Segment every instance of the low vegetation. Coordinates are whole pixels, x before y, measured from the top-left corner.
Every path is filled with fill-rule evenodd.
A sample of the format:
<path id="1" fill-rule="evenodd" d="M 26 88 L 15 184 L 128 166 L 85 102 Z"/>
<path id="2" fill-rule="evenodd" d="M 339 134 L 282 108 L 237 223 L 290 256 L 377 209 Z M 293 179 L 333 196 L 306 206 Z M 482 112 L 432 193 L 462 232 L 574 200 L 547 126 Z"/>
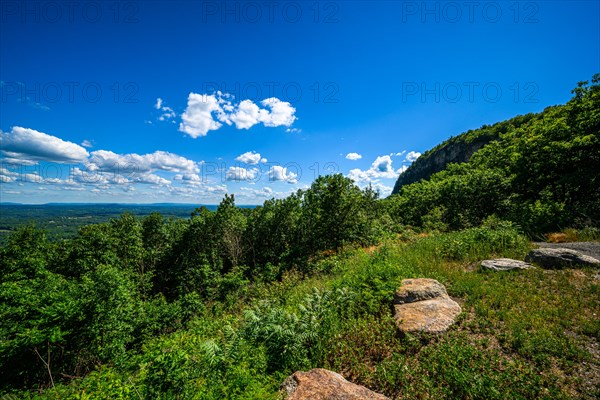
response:
<path id="1" fill-rule="evenodd" d="M 2 284 L 2 336 L 12 338 L 2 344 L 4 382 L 18 398 L 98 398 L 115 399 L 164 398 L 216 398 L 276 399 L 280 382 L 295 370 L 322 367 L 338 371 L 348 378 L 394 398 L 594 398 L 599 389 L 588 384 L 586 377 L 600 366 L 590 347 L 600 336 L 600 285 L 591 278 L 592 271 L 551 271 L 535 270 L 504 274 L 473 272 L 472 263 L 490 256 L 523 257 L 530 242 L 508 223 L 497 223 L 460 232 L 420 237 L 408 235 L 402 240 L 389 240 L 374 250 L 346 249 L 317 263 L 315 273 L 307 275 L 295 270 L 285 272 L 279 281 L 266 283 L 229 277 L 230 289 L 224 299 L 204 301 L 191 293 L 169 303 L 160 295 L 143 298 L 126 275 L 114 267 L 103 266 L 77 280 L 48 271 L 23 283 Z M 401 280 L 416 276 L 434 278 L 447 285 L 450 295 L 460 300 L 464 312 L 457 326 L 442 337 L 399 336 L 392 318 L 391 299 Z M 16 394 L 18 380 L 37 389 Z"/>

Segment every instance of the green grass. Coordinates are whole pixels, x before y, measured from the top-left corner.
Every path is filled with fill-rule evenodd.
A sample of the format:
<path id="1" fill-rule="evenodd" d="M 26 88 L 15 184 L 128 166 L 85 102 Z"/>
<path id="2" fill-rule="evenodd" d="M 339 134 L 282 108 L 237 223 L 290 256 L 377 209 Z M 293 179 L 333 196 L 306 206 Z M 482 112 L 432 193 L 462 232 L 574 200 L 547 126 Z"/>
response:
<path id="1" fill-rule="evenodd" d="M 288 272 L 281 282 L 254 284 L 223 302 L 208 304 L 185 330 L 155 338 L 146 343 L 141 352 L 131 354 L 125 365 L 103 367 L 88 376 L 40 393 L 20 393 L 17 398 L 84 399 L 277 399 L 279 386 L 284 378 L 296 370 L 322 367 L 337 371 L 352 381 L 397 399 L 540 399 L 595 398 L 600 395 L 597 374 L 595 384 L 582 376 L 600 367 L 598 357 L 585 350 L 600 339 L 600 287 L 591 270 L 530 270 L 513 273 L 486 273 L 476 268 L 478 262 L 489 257 L 523 257 L 531 245 L 510 227 L 500 226 L 418 238 L 403 242 L 389 241 L 372 252 L 354 249 L 319 262 L 317 273 L 309 276 Z M 458 321 L 444 336 L 428 337 L 398 334 L 392 316 L 391 299 L 402 278 L 425 277 L 440 280 L 464 309 Z"/>

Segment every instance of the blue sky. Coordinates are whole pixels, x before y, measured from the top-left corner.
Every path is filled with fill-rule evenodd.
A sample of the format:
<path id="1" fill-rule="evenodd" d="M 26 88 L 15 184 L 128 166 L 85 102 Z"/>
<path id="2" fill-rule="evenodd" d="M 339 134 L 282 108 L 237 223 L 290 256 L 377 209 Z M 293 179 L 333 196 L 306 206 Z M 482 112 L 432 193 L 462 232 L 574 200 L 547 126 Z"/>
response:
<path id="1" fill-rule="evenodd" d="M 600 71 L 599 1 L 477 2 L 350 1 L 181 1 L 39 2 L 6 0 L 0 5 L 0 200 L 4 202 L 44 203 L 49 202 L 218 203 L 224 193 L 235 193 L 238 204 L 260 204 L 268 197 L 281 197 L 309 185 L 319 173 L 341 172 L 363 186 L 370 183 L 384 195 L 389 194 L 399 172 L 426 150 L 457 133 L 568 101 L 575 85 Z"/>

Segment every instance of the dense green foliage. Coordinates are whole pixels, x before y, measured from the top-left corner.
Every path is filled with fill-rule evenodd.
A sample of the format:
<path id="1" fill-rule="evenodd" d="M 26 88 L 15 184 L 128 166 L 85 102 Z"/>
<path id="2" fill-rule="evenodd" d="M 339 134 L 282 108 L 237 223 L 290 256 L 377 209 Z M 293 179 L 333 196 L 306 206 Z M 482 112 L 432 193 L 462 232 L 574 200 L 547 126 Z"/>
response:
<path id="1" fill-rule="evenodd" d="M 468 163 L 449 165 L 446 170 L 433 175 L 430 179 L 402 187 L 399 195 L 389 197 L 390 213 L 394 219 L 408 225 L 453 230 L 479 225 L 484 219 L 493 214 L 518 224 L 530 234 L 537 234 L 568 227 L 600 226 L 600 75 L 595 75 L 591 84 L 583 82 L 573 91 L 574 96 L 566 105 L 547 108 L 544 112 L 514 123 L 497 125 L 495 132 L 498 138 L 474 154 Z M 467 132 L 462 140 L 483 135 L 490 127 L 474 132 Z"/>
<path id="2" fill-rule="evenodd" d="M 279 281 L 229 287 L 229 297 L 222 300 L 203 301 L 189 293 L 169 303 L 159 296 L 144 300 L 122 271 L 102 265 L 81 280 L 48 273 L 37 280 L 3 282 L 2 337 L 11 339 L 3 342 L 2 370 L 15 373 L 2 376 L 4 388 L 18 398 L 87 399 L 179 399 L 277 399 L 280 382 L 294 370 L 323 367 L 341 372 L 350 379 L 394 398 L 470 398 L 493 399 L 518 398 L 567 398 L 598 395 L 597 388 L 587 386 L 580 376 L 582 365 L 593 363 L 585 344 L 599 338 L 600 326 L 593 314 L 600 312 L 600 286 L 590 277 L 593 271 L 555 271 L 551 274 L 536 270 L 515 274 L 476 273 L 468 268 L 471 263 L 492 256 L 522 257 L 529 248 L 528 241 L 509 224 L 490 220 L 485 227 L 421 238 L 408 234 L 402 243 L 391 241 L 372 253 L 360 249 L 344 251 L 319 262 L 327 272 L 308 276 L 293 271 L 285 272 Z M 444 283 L 452 296 L 460 297 L 464 313 L 457 326 L 441 338 L 398 337 L 390 309 L 392 295 L 402 279 L 416 276 L 431 277 Z M 13 391 L 24 385 L 30 388 L 43 387 L 44 391 Z M 15 288 L 28 283 L 27 299 Z"/>
<path id="3" fill-rule="evenodd" d="M 214 211 L 198 207 L 188 219 L 166 218 L 156 212 L 140 219 L 127 212 L 104 223 L 82 226 L 74 238 L 49 241 L 44 231 L 28 224 L 13 232 L 0 250 L 0 394 L 19 398 L 100 399 L 276 399 L 280 382 L 294 370 L 323 367 L 338 371 L 348 378 L 394 398 L 592 398 L 600 394 L 585 376 L 600 365 L 587 349 L 600 339 L 600 287 L 590 271 L 526 271 L 516 274 L 492 274 L 475 272 L 472 265 L 485 258 L 496 256 L 523 257 L 530 245 L 519 225 L 529 232 L 543 232 L 556 226 L 585 225 L 591 238 L 598 225 L 599 89 L 597 76 L 590 87 L 582 83 L 568 105 L 551 108 L 500 134 L 498 140 L 479 151 L 468 164 L 455 165 L 425 181 L 404 187 L 400 195 L 379 201 L 371 188 L 361 189 L 342 175 L 319 177 L 311 186 L 284 199 L 272 199 L 255 208 L 239 208 L 228 194 Z M 390 306 L 394 292 L 403 278 L 433 277 L 447 286 L 451 295 L 460 298 L 464 313 L 456 326 L 444 336 L 427 338 L 397 335 Z"/>
<path id="4" fill-rule="evenodd" d="M 194 211 L 190 219 L 168 220 L 158 213 L 139 219 L 128 213 L 106 223 L 83 226 L 75 238 L 56 242 L 47 240 L 44 232 L 29 225 L 14 232 L 0 251 L 0 365 L 3 371 L 0 383 L 14 387 L 28 387 L 60 377 L 81 376 L 104 364 L 119 365 L 127 360 L 129 351 L 139 351 L 147 338 L 179 329 L 196 316 L 201 305 L 211 301 L 233 302 L 247 289 L 250 282 L 269 282 L 280 278 L 285 271 L 293 269 L 307 273 L 325 250 L 338 250 L 349 244 L 370 245 L 381 237 L 376 228 L 376 194 L 369 189 L 360 190 L 349 179 L 337 175 L 317 178 L 311 188 L 284 199 L 267 201 L 264 206 L 253 209 L 236 208 L 233 196 L 226 196 L 214 213 L 203 207 Z"/>

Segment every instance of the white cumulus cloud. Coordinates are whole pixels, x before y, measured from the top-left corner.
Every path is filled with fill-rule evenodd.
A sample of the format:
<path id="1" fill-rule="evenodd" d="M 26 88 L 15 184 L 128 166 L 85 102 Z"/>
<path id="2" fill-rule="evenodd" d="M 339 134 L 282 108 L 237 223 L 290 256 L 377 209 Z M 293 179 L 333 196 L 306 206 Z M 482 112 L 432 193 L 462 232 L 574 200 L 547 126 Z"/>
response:
<path id="1" fill-rule="evenodd" d="M 190 185 L 196 185 L 196 186 L 200 185 L 204 183 L 200 175 L 193 173 L 188 173 L 186 174 L 178 174 L 173 177 L 173 180 L 182 182 L 183 183 Z"/>
<path id="2" fill-rule="evenodd" d="M 354 169 L 350 170 L 347 176 L 357 182 L 362 182 L 373 181 L 379 179 L 394 179 L 406 168 L 402 166 L 399 170 L 394 170 L 393 165 L 393 161 L 389 155 L 385 155 L 381 156 L 379 155 L 368 170 Z"/>
<path id="3" fill-rule="evenodd" d="M 358 160 L 362 158 L 362 155 L 358 154 L 359 153 L 351 152 L 353 153 L 348 153 L 345 157 L 346 159 L 351 160 Z"/>
<path id="4" fill-rule="evenodd" d="M 223 124 L 213 119 L 213 113 L 222 114 L 223 110 L 220 106 L 219 101 L 215 95 L 203 95 L 195 93 L 190 93 L 188 97 L 187 108 L 181 117 L 182 121 L 179 126 L 179 130 L 194 138 L 202 136 L 206 136 L 209 131 L 219 129 Z"/>
<path id="5" fill-rule="evenodd" d="M 235 125 L 237 129 L 249 129 L 253 126 L 259 123 L 262 119 L 267 117 L 263 114 L 267 114 L 267 111 L 258 107 L 255 103 L 250 100 L 244 100 L 238 104 L 234 113 L 233 113 L 228 116 L 228 120 L 232 121 Z"/>
<path id="6" fill-rule="evenodd" d="M 137 173 L 152 172 L 158 170 L 179 173 L 185 172 L 190 173 L 199 173 L 199 168 L 197 163 L 184 157 L 171 153 L 163 151 L 157 151 L 153 153 L 144 155 L 132 154 L 117 154 L 111 151 L 101 150 L 92 152 L 87 164 L 88 169 L 94 171 L 98 170 L 103 171 L 117 171 L 123 173 Z"/>
<path id="7" fill-rule="evenodd" d="M 3 167 L 0 167 L 0 182 L 5 183 L 9 183 L 13 182 L 17 179 L 18 173 L 15 172 Z"/>
<path id="8" fill-rule="evenodd" d="M 280 166 L 272 166 L 269 170 L 268 174 L 271 181 L 284 181 L 292 184 L 297 183 L 298 179 L 297 174 L 288 171 L 287 168 Z"/>
<path id="9" fill-rule="evenodd" d="M 370 170 L 373 176 L 377 178 L 395 178 L 397 173 L 394 170 L 392 166 L 392 159 L 388 154 L 383 156 L 378 156 L 374 162 L 373 162 Z"/>
<path id="10" fill-rule="evenodd" d="M 381 198 L 389 196 L 392 193 L 393 187 L 384 185 L 380 183 L 376 183 L 372 185 L 372 189 L 377 192 L 379 193 L 379 197 Z"/>
<path id="11" fill-rule="evenodd" d="M 257 153 L 253 151 L 249 151 L 237 157 L 235 160 L 238 161 L 248 164 L 255 165 L 253 164 L 258 164 L 259 162 L 266 163 L 267 159 L 261 157 L 260 153 Z"/>
<path id="12" fill-rule="evenodd" d="M 31 129 L 15 126 L 8 132 L 4 132 L 0 130 L 0 149 L 10 163 L 31 165 L 40 161 L 44 161 L 60 163 L 72 163 L 83 162 L 89 155 L 86 149 L 79 145 L 42 132 Z"/>
<path id="13" fill-rule="evenodd" d="M 421 152 L 411 151 L 406 155 L 405 160 L 405 161 L 409 162 L 413 162 L 417 160 L 421 155 Z"/>
<path id="14" fill-rule="evenodd" d="M 284 126 L 289 127 L 298 119 L 295 115 L 296 110 L 289 102 L 285 102 L 273 97 L 266 99 L 261 102 L 262 105 L 270 109 L 270 111 L 262 114 L 261 122 L 263 122 L 265 126 L 270 127 Z"/>
<path id="15" fill-rule="evenodd" d="M 229 181 L 245 181 L 254 180 L 257 176 L 258 172 L 257 168 L 248 169 L 240 167 L 230 167 L 226 173 L 226 179 Z"/>
<path id="16" fill-rule="evenodd" d="M 179 126 L 179 130 L 194 138 L 207 135 L 209 131 L 217 130 L 225 124 L 234 126 L 238 129 L 249 129 L 258 124 L 262 124 L 266 127 L 273 127 L 286 126 L 289 132 L 291 125 L 298 119 L 295 115 L 296 110 L 290 103 L 274 98 L 263 99 L 260 103 L 261 107 L 248 98 L 236 104 L 232 102 L 233 96 L 226 93 L 217 92 L 211 95 L 194 93 L 188 95 L 187 107 L 181 117 L 182 121 Z M 164 109 L 161 102 L 161 109 Z"/>
<path id="17" fill-rule="evenodd" d="M 167 185 L 172 182 L 168 180 L 155 174 L 149 173 L 143 173 L 141 174 L 136 174 L 131 177 L 131 181 L 139 183 L 161 185 Z"/>

